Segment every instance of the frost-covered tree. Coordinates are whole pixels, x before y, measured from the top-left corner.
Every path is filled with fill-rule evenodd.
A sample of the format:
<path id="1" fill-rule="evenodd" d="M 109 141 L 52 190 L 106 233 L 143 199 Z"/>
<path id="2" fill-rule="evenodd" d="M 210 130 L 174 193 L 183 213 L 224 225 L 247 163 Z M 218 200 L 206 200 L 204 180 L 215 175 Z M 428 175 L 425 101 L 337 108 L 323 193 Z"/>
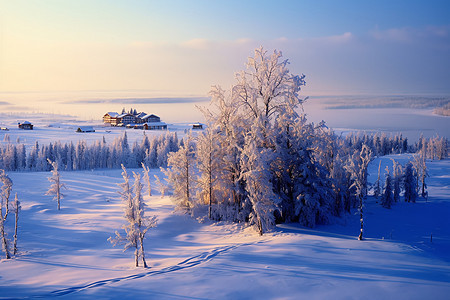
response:
<path id="1" fill-rule="evenodd" d="M 197 180 L 198 194 L 199 200 L 204 204 L 208 205 L 208 218 L 213 219 L 213 204 L 217 204 L 216 195 L 219 191 L 217 184 L 220 179 L 221 173 L 222 151 L 220 151 L 220 147 L 216 136 L 215 131 L 210 125 L 203 133 L 198 136 L 197 141 L 197 147 L 198 169 L 200 174 Z"/>
<path id="2" fill-rule="evenodd" d="M 417 192 L 416 186 L 417 182 L 416 177 L 417 179 L 417 175 L 414 170 L 413 166 L 411 162 L 407 162 L 405 169 L 404 180 L 404 194 L 405 202 L 415 202 L 418 195 Z"/>
<path id="3" fill-rule="evenodd" d="M 422 148 L 422 149 L 418 154 L 414 155 L 413 163 L 413 167 L 417 175 L 417 184 L 416 186 L 418 195 L 420 191 L 421 196 L 426 199 L 428 198 L 428 192 L 426 191 L 427 185 L 425 181 L 425 179 L 429 176 L 427 170 L 426 160 L 426 156 L 424 148 Z"/>
<path id="4" fill-rule="evenodd" d="M 177 152 L 173 152 L 168 155 L 168 168 L 163 171 L 167 177 L 169 183 L 173 189 L 173 198 L 177 207 L 186 210 L 190 212 L 194 205 L 194 198 L 195 193 L 194 189 L 196 185 L 195 182 L 195 170 L 196 166 L 195 153 L 195 147 L 190 135 L 188 135 L 183 139 L 183 143 Z"/>
<path id="5" fill-rule="evenodd" d="M 344 199 L 351 199 L 342 191 L 344 184 L 336 183 L 329 173 L 334 169 L 335 157 L 338 156 L 335 139 L 330 131 L 326 131 L 322 122 L 318 126 L 307 124 L 305 114 L 298 115 L 299 107 L 305 99 L 300 98 L 299 93 L 305 83 L 303 75 L 299 76 L 291 74 L 287 67 L 288 61 L 282 58 L 281 52 L 276 51 L 269 53 L 262 48 L 257 48 L 253 57 L 249 58 L 246 70 L 236 74 L 236 82 L 228 92 L 215 85 L 211 91 L 213 110 L 206 110 L 205 117 L 214 129 L 214 140 L 217 144 L 220 155 L 217 180 L 215 186 L 217 202 L 223 204 L 219 214 L 221 219 L 250 222 L 256 226 L 258 233 L 263 233 L 271 229 L 275 222 L 299 222 L 306 226 L 312 227 L 317 223 L 327 223 L 331 214 L 339 214 L 343 207 Z M 207 172 L 200 170 L 201 176 L 207 177 Z"/>
<path id="6" fill-rule="evenodd" d="M 18 226 L 19 212 L 21 208 L 20 203 L 20 202 L 18 199 L 17 192 L 15 195 L 14 207 L 15 217 L 14 237 L 13 250 L 13 254 L 16 255 L 18 251 L 17 247 L 18 233 Z"/>
<path id="7" fill-rule="evenodd" d="M 139 257 L 139 248 L 138 250 L 139 236 L 136 221 L 136 208 L 133 202 L 133 194 L 132 187 L 129 181 L 129 176 L 124 165 L 121 166 L 123 170 L 122 175 L 124 182 L 117 185 L 122 189 L 119 191 L 124 209 L 124 217 L 128 223 L 122 226 L 127 236 L 123 236 L 117 231 L 115 232 L 116 236 L 115 238 L 110 237 L 108 240 L 115 246 L 118 244 L 124 244 L 124 251 L 130 248 L 135 248 L 135 266 L 138 267 Z"/>
<path id="8" fill-rule="evenodd" d="M 392 184 L 393 188 L 393 201 L 395 202 L 399 202 L 400 200 L 400 195 L 403 178 L 403 170 L 401 164 L 400 164 L 392 158 L 393 166 Z"/>
<path id="9" fill-rule="evenodd" d="M 65 184 L 61 182 L 61 175 L 60 175 L 57 162 L 48 160 L 49 163 L 52 167 L 52 171 L 51 169 L 52 176 L 47 179 L 52 183 L 49 189 L 46 193 L 46 195 L 54 195 L 53 199 L 57 201 L 57 209 L 60 210 L 60 204 L 61 200 L 64 196 L 61 191 L 64 188 L 66 188 Z"/>
<path id="10" fill-rule="evenodd" d="M 289 60 L 283 59 L 281 51 L 275 51 L 269 55 L 267 51 L 261 47 L 255 50 L 254 56 L 249 58 L 247 65 L 247 70 L 236 73 L 237 84 L 232 87 L 233 98 L 241 104 L 245 114 L 249 117 L 255 120 L 259 118 L 265 123 L 263 129 L 268 125 L 267 122 L 278 114 L 285 112 L 287 107 L 296 107 L 301 101 L 298 94 L 301 90 L 301 86 L 305 85 L 304 75 L 300 76 L 291 74 L 288 68 Z"/>
<path id="11" fill-rule="evenodd" d="M 169 185 L 162 182 L 160 178 L 156 175 L 154 175 L 155 181 L 155 185 L 158 191 L 160 192 L 161 196 L 162 197 L 166 196 L 169 193 L 170 189 Z"/>
<path id="12" fill-rule="evenodd" d="M 378 174 L 377 179 L 374 186 L 374 197 L 377 198 L 381 195 L 381 184 L 380 180 L 381 170 L 381 159 L 379 162 L 378 170 Z"/>
<path id="13" fill-rule="evenodd" d="M 124 182 L 119 184 L 121 198 L 124 209 L 124 218 L 126 219 L 127 223 L 122 226 L 126 234 L 125 236 L 121 235 L 119 231 L 115 232 L 116 237 L 110 237 L 108 240 L 115 246 L 118 244 L 124 244 L 124 251 L 130 248 L 135 248 L 135 266 L 139 267 L 139 258 L 142 258 L 143 266 L 147 268 L 147 264 L 145 258 L 143 240 L 144 242 L 145 235 L 149 229 L 156 226 L 156 217 L 145 217 L 144 206 L 142 195 L 142 186 L 140 174 L 134 173 L 135 182 L 131 186 L 126 168 L 122 165 L 123 170 L 122 175 Z"/>
<path id="14" fill-rule="evenodd" d="M 363 145 L 361 151 L 356 151 L 353 155 L 349 162 L 349 165 L 345 167 L 351 174 L 353 182 L 352 187 L 354 187 L 356 196 L 359 201 L 358 209 L 360 213 L 360 220 L 361 226 L 360 233 L 358 237 L 359 241 L 363 239 L 363 235 L 364 219 L 363 217 L 364 199 L 367 194 L 367 175 L 368 177 L 367 169 L 372 157 L 372 153 L 370 149 L 365 145 Z"/>
<path id="15" fill-rule="evenodd" d="M 147 186 L 147 191 L 149 196 L 152 196 L 151 190 L 152 192 L 151 186 L 149 173 L 150 169 L 143 163 L 141 163 L 142 169 L 143 167 L 144 180 Z"/>
<path id="16" fill-rule="evenodd" d="M 204 114 L 209 123 L 217 130 L 215 138 L 222 155 L 220 180 L 216 181 L 216 189 L 220 191 L 218 194 L 221 198 L 219 202 L 221 206 L 216 212 L 218 215 L 218 219 L 223 219 L 241 222 L 246 222 L 251 211 L 245 187 L 245 181 L 243 178 L 241 162 L 242 150 L 245 144 L 245 135 L 250 122 L 238 113 L 240 104 L 231 97 L 232 92 L 227 92 L 215 85 L 210 92 L 212 98 L 211 104 L 215 109 Z"/>
<path id="17" fill-rule="evenodd" d="M 134 179 L 133 191 L 134 191 L 133 205 L 135 206 L 135 211 L 134 209 L 136 215 L 135 220 L 137 228 L 137 232 L 139 241 L 139 256 L 142 260 L 144 268 L 147 268 L 147 265 L 145 257 L 144 244 L 144 240 L 146 234 L 150 228 L 156 227 L 157 223 L 157 216 L 145 216 L 145 204 L 143 200 L 142 194 L 142 190 L 141 175 L 139 174 L 133 173 Z"/>
<path id="18" fill-rule="evenodd" d="M 252 211 L 250 215 L 250 224 L 254 225 L 260 235 L 273 229 L 275 222 L 274 213 L 276 206 L 279 202 L 279 199 L 273 191 L 271 183 L 270 163 L 273 159 L 273 153 L 268 149 L 257 145 L 257 140 L 261 141 L 262 135 L 260 124 L 257 123 L 246 138 L 246 144 L 242 152 L 243 157 L 242 162 L 244 179 L 246 180 L 246 190 L 250 201 L 252 205 Z"/>
<path id="19" fill-rule="evenodd" d="M 381 199 L 381 205 L 386 208 L 391 208 L 392 204 L 394 201 L 393 197 L 392 184 L 392 179 L 387 166 L 386 168 L 386 176 L 385 180 L 384 189 Z"/>
<path id="20" fill-rule="evenodd" d="M 6 259 L 10 259 L 11 257 L 9 249 L 5 226 L 7 218 L 9 214 L 10 205 L 9 204 L 9 198 L 12 190 L 13 182 L 5 172 L 4 170 L 0 170 L 0 182 L 3 184 L 0 191 L 1 195 L 0 216 L 0 231 L 2 242 L 2 249 L 5 254 Z"/>
<path id="21" fill-rule="evenodd" d="M 333 169 L 331 159 L 332 153 L 326 153 L 329 142 L 316 143 L 319 136 L 324 136 L 321 128 L 312 124 L 307 124 L 305 116 L 298 116 L 294 114 L 285 114 L 278 117 L 274 125 L 275 139 L 275 158 L 272 164 L 274 192 L 282 199 L 279 207 L 281 211 L 281 218 L 288 222 L 300 222 L 303 226 L 313 227 L 319 223 L 327 223 L 330 215 L 340 209 L 335 207 L 335 198 L 328 168 Z"/>

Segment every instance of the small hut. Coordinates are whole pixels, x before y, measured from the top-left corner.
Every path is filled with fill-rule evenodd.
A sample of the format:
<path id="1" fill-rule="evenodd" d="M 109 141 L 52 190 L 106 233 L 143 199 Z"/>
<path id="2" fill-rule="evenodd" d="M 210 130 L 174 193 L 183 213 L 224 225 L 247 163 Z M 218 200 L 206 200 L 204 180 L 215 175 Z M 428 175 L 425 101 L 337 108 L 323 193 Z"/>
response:
<path id="1" fill-rule="evenodd" d="M 91 126 L 79 126 L 76 131 L 76 132 L 80 133 L 89 132 L 95 132 L 94 128 Z"/>
<path id="2" fill-rule="evenodd" d="M 28 130 L 33 130 L 33 126 L 30 122 L 26 121 L 22 122 L 24 123 L 18 123 L 18 127 L 19 129 Z"/>
<path id="3" fill-rule="evenodd" d="M 189 125 L 191 125 L 193 130 L 200 130 L 204 129 L 204 124 L 203 124 L 199 122 L 195 123 Z"/>

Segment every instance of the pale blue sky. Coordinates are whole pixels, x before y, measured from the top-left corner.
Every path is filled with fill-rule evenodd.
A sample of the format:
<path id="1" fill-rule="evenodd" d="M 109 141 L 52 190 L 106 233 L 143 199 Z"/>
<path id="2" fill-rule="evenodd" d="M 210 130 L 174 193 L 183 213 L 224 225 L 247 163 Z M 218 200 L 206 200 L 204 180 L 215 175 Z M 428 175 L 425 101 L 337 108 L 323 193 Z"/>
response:
<path id="1" fill-rule="evenodd" d="M 255 47 L 262 45 L 269 50 L 280 49 L 290 59 L 292 73 L 305 73 L 307 81 L 306 94 L 450 94 L 450 1 L 136 1 L 106 1 L 92 0 L 72 1 L 50 0 L 0 0 L 0 92 L 51 91 L 116 91 L 137 90 L 160 95 L 205 95 L 212 84 L 220 84 L 227 88 L 233 81 L 233 74 L 242 68 Z"/>

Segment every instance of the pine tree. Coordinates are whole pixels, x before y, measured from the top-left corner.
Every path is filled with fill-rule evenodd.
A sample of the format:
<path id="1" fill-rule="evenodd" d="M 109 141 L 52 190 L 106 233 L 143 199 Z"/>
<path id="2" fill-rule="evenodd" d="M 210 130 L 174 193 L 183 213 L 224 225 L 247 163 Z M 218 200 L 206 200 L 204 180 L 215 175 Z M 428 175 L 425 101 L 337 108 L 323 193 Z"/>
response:
<path id="1" fill-rule="evenodd" d="M 405 202 L 415 202 L 417 197 L 416 180 L 417 176 L 415 172 L 414 171 L 413 166 L 411 162 L 408 162 L 405 169 L 404 182 L 404 194 Z"/>
<path id="2" fill-rule="evenodd" d="M 381 201 L 381 205 L 386 208 L 391 208 L 393 201 L 392 182 L 388 167 L 386 167 L 386 176 L 384 188 L 384 191 L 382 195 Z"/>

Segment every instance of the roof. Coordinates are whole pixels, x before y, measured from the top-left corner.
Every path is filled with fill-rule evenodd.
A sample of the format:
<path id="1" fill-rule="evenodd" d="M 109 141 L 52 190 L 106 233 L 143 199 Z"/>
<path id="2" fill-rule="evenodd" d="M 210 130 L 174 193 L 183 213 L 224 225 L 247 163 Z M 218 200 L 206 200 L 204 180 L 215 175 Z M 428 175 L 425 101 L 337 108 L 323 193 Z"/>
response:
<path id="1" fill-rule="evenodd" d="M 152 117 L 161 118 L 159 116 L 152 114 L 148 114 L 143 117 L 142 118 L 142 119 L 146 119 Z"/>
<path id="2" fill-rule="evenodd" d="M 95 131 L 93 127 L 91 126 L 79 126 L 78 128 L 77 126 L 77 131 L 80 130 L 86 132 L 93 131 L 91 132 Z"/>
<path id="3" fill-rule="evenodd" d="M 118 118 L 122 118 L 126 116 L 136 117 L 134 115 L 127 113 L 123 113 L 125 114 L 121 114 L 116 117 Z"/>
<path id="4" fill-rule="evenodd" d="M 109 112 L 104 115 L 109 115 L 111 117 L 116 118 L 120 115 L 116 112 Z"/>
<path id="5" fill-rule="evenodd" d="M 28 121 L 25 121 L 22 123 L 19 124 L 26 125 L 30 125 L 32 124 Z"/>
<path id="6" fill-rule="evenodd" d="M 141 118 L 145 117 L 147 114 L 144 112 L 140 112 L 140 113 L 136 115 L 136 117 Z"/>
<path id="7" fill-rule="evenodd" d="M 164 122 L 148 122 L 143 124 L 147 124 L 149 126 L 159 126 L 168 125 Z"/>

